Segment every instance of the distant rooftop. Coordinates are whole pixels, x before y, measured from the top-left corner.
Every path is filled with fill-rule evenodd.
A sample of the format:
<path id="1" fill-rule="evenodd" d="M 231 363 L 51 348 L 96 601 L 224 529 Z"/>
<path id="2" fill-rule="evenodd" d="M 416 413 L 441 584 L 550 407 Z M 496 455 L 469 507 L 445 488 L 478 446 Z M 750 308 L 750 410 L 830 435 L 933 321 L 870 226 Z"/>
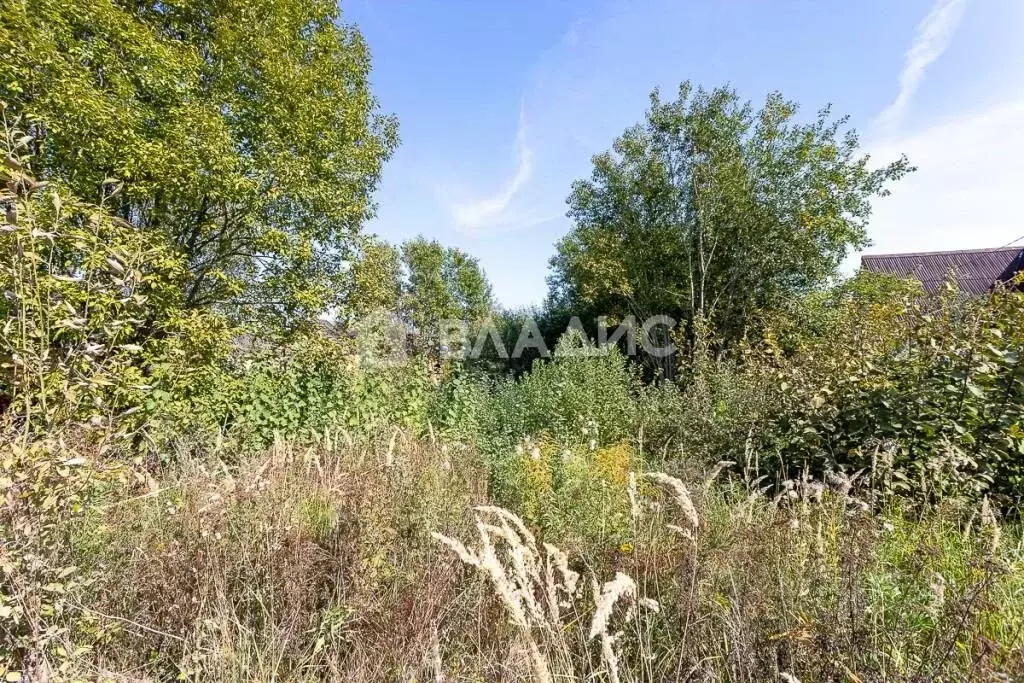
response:
<path id="1" fill-rule="evenodd" d="M 1024 248 L 1018 246 L 986 249 L 908 253 L 862 256 L 862 268 L 872 272 L 919 280 L 927 292 L 935 293 L 952 277 L 963 295 L 982 295 L 990 291 L 996 283 L 1008 281 L 1024 268 Z"/>

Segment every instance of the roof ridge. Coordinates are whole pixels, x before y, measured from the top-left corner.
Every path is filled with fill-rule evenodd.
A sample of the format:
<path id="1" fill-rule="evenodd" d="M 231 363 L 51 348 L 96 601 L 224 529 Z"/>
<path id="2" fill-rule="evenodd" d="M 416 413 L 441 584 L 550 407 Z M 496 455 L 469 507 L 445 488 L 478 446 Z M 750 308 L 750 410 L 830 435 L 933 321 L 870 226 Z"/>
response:
<path id="1" fill-rule="evenodd" d="M 928 256 L 936 256 L 958 254 L 1006 252 L 1012 251 L 1019 252 L 1024 251 L 1024 247 L 1020 246 L 1006 246 L 1002 247 L 949 250 L 934 251 L 870 254 L 861 254 L 862 260 L 866 258 L 904 258 Z"/>

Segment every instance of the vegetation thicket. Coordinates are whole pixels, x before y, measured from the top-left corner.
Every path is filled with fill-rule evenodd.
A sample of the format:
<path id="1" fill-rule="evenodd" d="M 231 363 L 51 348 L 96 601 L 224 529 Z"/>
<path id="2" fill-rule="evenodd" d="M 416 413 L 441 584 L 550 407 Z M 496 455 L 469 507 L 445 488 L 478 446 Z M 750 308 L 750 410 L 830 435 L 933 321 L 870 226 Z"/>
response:
<path id="1" fill-rule="evenodd" d="M 1014 281 L 984 297 L 925 296 L 917 284 L 869 274 L 838 278 L 840 260 L 865 244 L 871 201 L 912 168 L 904 158 L 878 165 L 861 153 L 856 135 L 826 110 L 808 122 L 779 94 L 756 109 L 729 89 L 682 86 L 674 102 L 653 97 L 644 122 L 627 130 L 568 195 L 573 228 L 556 246 L 547 304 L 534 311 L 500 311 L 479 262 L 464 252 L 420 237 L 394 246 L 364 232 L 380 173 L 398 141 L 396 120 L 380 110 L 370 91 L 368 47 L 330 1 L 246 0 L 135 2 L 41 0 L 4 7 L 0 26 L 0 570 L 0 673 L 6 681 L 465 680 L 730 681 L 1013 680 L 1024 676 L 1024 542 L 1018 517 L 1024 485 L 1024 296 Z M 653 341 L 677 346 L 672 356 L 630 355 L 626 343 L 597 346 L 596 317 L 631 325 L 657 313 L 680 321 Z M 551 351 L 506 358 L 528 320 Z"/>

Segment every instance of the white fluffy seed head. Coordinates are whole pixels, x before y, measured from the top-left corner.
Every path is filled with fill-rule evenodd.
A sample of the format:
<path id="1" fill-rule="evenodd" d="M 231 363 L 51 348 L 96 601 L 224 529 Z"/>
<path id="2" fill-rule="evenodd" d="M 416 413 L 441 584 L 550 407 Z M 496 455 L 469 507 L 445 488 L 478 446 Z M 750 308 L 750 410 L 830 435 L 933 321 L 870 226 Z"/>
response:
<path id="1" fill-rule="evenodd" d="M 562 584 L 561 587 L 565 593 L 570 595 L 575 594 L 579 578 L 579 574 L 568 567 L 568 555 L 555 546 L 549 543 L 545 543 L 544 547 L 550 562 L 558 571 L 561 577 Z"/>
<path id="2" fill-rule="evenodd" d="M 631 516 L 633 520 L 638 520 L 642 513 L 639 501 L 636 474 L 631 471 L 628 475 L 627 492 L 630 505 Z"/>
<path id="3" fill-rule="evenodd" d="M 690 527 L 695 530 L 699 527 L 699 517 L 696 508 L 693 503 L 688 489 L 682 481 L 665 473 L 655 472 L 645 473 L 646 478 L 656 483 L 669 491 Z"/>
<path id="4" fill-rule="evenodd" d="M 1001 529 L 995 513 L 990 503 L 988 496 L 983 497 L 980 519 L 983 530 L 989 534 L 990 542 L 990 552 L 994 554 L 998 550 L 1001 540 Z"/>
<path id="5" fill-rule="evenodd" d="M 705 479 L 704 484 L 704 489 L 708 490 L 718 477 L 723 470 L 736 464 L 734 461 L 727 460 L 723 460 L 718 462 Z"/>
<path id="6" fill-rule="evenodd" d="M 448 537 L 436 532 L 431 532 L 431 536 L 436 540 L 451 549 L 459 558 L 465 564 L 478 567 L 480 566 L 480 562 L 476 555 L 469 551 L 461 542 L 456 539 Z"/>
<path id="7" fill-rule="evenodd" d="M 619 660 L 614 647 L 615 637 L 605 633 L 601 633 L 601 640 L 602 658 L 607 666 L 609 677 L 609 683 L 620 683 L 621 680 L 619 676 Z"/>
<path id="8" fill-rule="evenodd" d="M 660 613 L 660 604 L 656 600 L 649 598 L 644 597 L 639 600 L 640 606 L 646 609 L 655 613 Z"/>
<path id="9" fill-rule="evenodd" d="M 557 624 L 557 609 L 553 609 L 549 617 L 538 601 L 535 591 L 544 587 L 538 568 L 540 560 L 534 537 L 519 518 L 504 509 L 491 506 L 477 507 L 476 526 L 481 546 L 475 551 L 468 550 L 462 542 L 435 532 L 431 534 L 434 539 L 451 549 L 464 563 L 475 567 L 488 578 L 499 600 L 503 604 L 511 622 L 518 627 L 528 649 L 535 680 L 541 683 L 550 683 L 552 679 L 548 664 L 538 645 L 533 633 L 536 627 L 551 628 L 552 624 Z M 569 577 L 579 577 L 568 569 L 567 559 L 562 555 L 555 560 L 567 583 Z M 557 605 L 557 597 L 554 591 L 548 594 L 552 604 Z M 496 524 L 483 521 L 481 515 L 489 515 Z M 548 569 L 549 577 L 554 575 L 549 562 Z M 556 556 L 549 547 L 548 557 Z M 554 586 L 554 580 L 549 580 L 549 585 Z"/>
<path id="10" fill-rule="evenodd" d="M 474 508 L 477 512 L 481 512 L 493 515 L 497 517 L 501 520 L 510 524 L 515 528 L 521 537 L 535 555 L 537 554 L 536 540 L 534 536 L 519 517 L 503 508 L 495 506 L 478 506 Z"/>
<path id="11" fill-rule="evenodd" d="M 596 601 L 596 608 L 592 620 L 589 638 L 593 638 L 598 635 L 607 633 L 608 623 L 615 605 L 620 598 L 625 597 L 631 601 L 635 600 L 637 589 L 635 582 L 627 575 L 618 571 L 614 579 L 604 584 Z"/>

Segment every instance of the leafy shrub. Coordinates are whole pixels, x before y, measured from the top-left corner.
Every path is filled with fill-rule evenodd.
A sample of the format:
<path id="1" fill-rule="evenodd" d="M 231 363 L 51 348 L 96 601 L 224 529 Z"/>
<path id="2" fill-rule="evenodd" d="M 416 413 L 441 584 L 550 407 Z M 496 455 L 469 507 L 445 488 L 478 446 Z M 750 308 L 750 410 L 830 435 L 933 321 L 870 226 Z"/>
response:
<path id="1" fill-rule="evenodd" d="M 497 386 L 481 441 L 484 452 L 497 457 L 508 453 L 525 438 L 545 434 L 559 444 L 577 444 L 581 443 L 608 444 L 619 442 L 630 436 L 635 417 L 633 395 L 638 383 L 636 375 L 621 354 L 615 348 L 595 349 L 584 338 L 569 333 L 560 340 L 551 362 L 539 361 L 516 382 L 507 381 Z"/>
<path id="2" fill-rule="evenodd" d="M 637 413 L 646 451 L 707 466 L 724 458 L 776 475 L 778 482 L 805 468 L 819 474 L 838 468 L 871 470 L 877 478 L 885 477 L 895 493 L 926 498 L 960 495 L 978 498 L 987 491 L 998 493 L 1003 505 L 1013 505 L 1022 495 L 1021 469 L 1024 452 L 1024 371 L 1020 368 L 1024 295 L 1012 289 L 1001 289 L 982 299 L 968 299 L 951 290 L 938 299 L 923 297 L 919 285 L 864 274 L 831 291 L 809 295 L 767 321 L 763 342 L 740 345 L 733 354 L 714 357 L 698 348 L 688 369 L 677 381 L 642 387 L 638 394 Z"/>
<path id="3" fill-rule="evenodd" d="M 699 358 L 686 374 L 677 379 L 644 386 L 639 392 L 637 402 L 638 430 L 642 430 L 644 450 L 663 459 L 680 459 L 709 466 L 723 459 L 742 460 L 750 434 L 763 430 L 771 394 L 770 377 L 758 372 L 748 358 L 730 356 L 718 359 Z"/>
<path id="4" fill-rule="evenodd" d="M 278 344 L 257 346 L 240 354 L 234 368 L 235 395 L 228 408 L 227 422 L 236 433 L 256 447 L 266 446 L 279 436 L 291 439 L 308 440 L 327 431 L 336 430 L 372 435 L 394 425 L 420 432 L 427 429 L 431 384 L 425 359 L 414 358 L 398 366 L 362 367 L 346 345 L 316 331 Z"/>
<path id="5" fill-rule="evenodd" d="M 436 426 L 447 439 L 463 445 L 475 445 L 484 428 L 491 413 L 490 403 L 496 386 L 502 386 L 502 380 L 496 380 L 490 375 L 455 366 L 444 376 L 431 394 L 430 413 L 431 424 Z"/>
<path id="6" fill-rule="evenodd" d="M 759 370 L 771 373 L 775 387 L 770 424 L 762 436 L 769 452 L 776 454 L 777 467 L 809 466 L 820 471 L 830 463 L 846 463 L 856 467 L 869 467 L 878 449 L 889 452 L 897 469 L 908 469 L 943 458 L 953 450 L 966 455 L 977 479 L 992 483 L 1009 504 L 1021 496 L 1024 455 L 1024 371 L 1020 368 L 1024 336 L 1019 320 L 1024 319 L 1024 295 L 1003 289 L 982 300 L 963 299 L 951 290 L 940 300 L 911 298 L 864 306 L 850 301 L 845 323 L 826 336 L 808 339 L 792 358 L 777 357 Z"/>
<path id="7" fill-rule="evenodd" d="M 182 264 L 173 251 L 155 235 L 130 226 L 98 206 L 79 201 L 59 187 L 36 181 L 24 153 L 31 139 L 4 118 L 1 151 L 7 162 L 0 169 L 0 205 L 6 206 L 6 221 L 0 228 L 0 278 L 2 329 L 0 336 L 0 391 L 9 393 L 10 410 L 28 427 L 50 427 L 73 421 L 127 434 L 144 426 L 159 406 L 149 400 L 155 391 L 174 392 L 180 397 L 188 396 L 190 386 L 223 346 L 227 328 L 216 314 L 183 310 L 181 296 Z"/>

